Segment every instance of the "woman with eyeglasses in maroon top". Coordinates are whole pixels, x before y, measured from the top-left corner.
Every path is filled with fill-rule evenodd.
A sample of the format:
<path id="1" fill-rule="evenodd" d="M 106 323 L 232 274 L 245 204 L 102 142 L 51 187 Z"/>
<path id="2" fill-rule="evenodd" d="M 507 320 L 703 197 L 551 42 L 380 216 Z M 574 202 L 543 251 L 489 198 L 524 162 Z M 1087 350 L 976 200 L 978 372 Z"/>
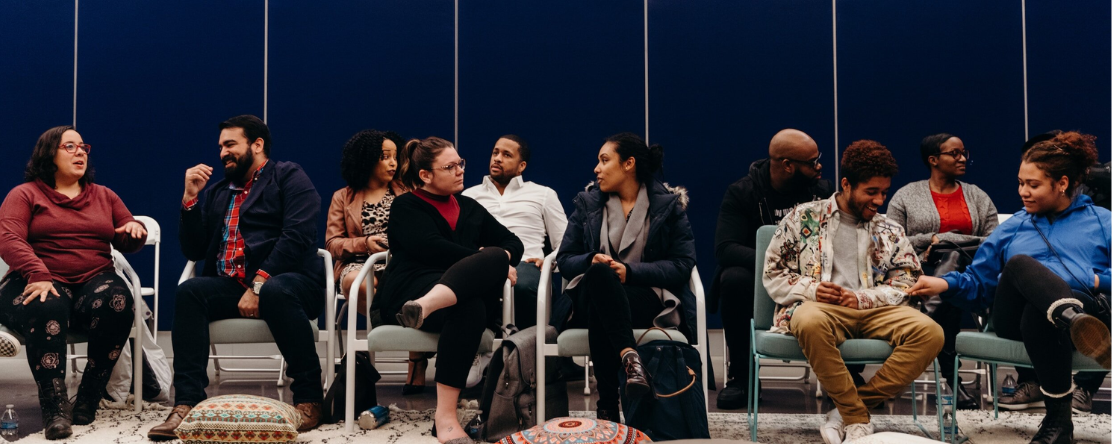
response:
<path id="1" fill-rule="evenodd" d="M 11 268 L 0 282 L 0 323 L 23 336 L 27 347 L 27 358 L 37 384 L 45 436 L 53 440 L 71 436 L 71 424 L 84 425 L 92 423 L 111 371 L 129 334 L 133 319 L 133 297 L 124 278 L 116 274 L 111 255 L 112 246 L 123 252 L 136 252 L 144 245 L 147 233 L 143 225 L 136 221 L 118 196 L 108 188 L 93 183 L 93 172 L 89 164 L 91 148 L 71 126 L 59 126 L 48 130 L 40 136 L 25 170 L 25 182 L 11 190 L 0 206 L 0 258 Z M 66 338 L 70 330 L 88 336 L 88 359 L 72 411 L 65 383 L 67 357 Z M 13 356 L 21 347 L 13 335 L 0 332 L 0 355 Z"/>

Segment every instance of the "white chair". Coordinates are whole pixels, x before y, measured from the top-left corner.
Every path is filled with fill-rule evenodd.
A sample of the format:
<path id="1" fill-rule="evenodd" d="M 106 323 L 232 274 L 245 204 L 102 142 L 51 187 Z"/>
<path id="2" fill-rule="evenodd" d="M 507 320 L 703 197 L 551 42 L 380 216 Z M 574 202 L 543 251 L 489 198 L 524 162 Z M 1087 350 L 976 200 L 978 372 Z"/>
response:
<path id="1" fill-rule="evenodd" d="M 1014 215 L 1012 214 L 999 214 L 998 212 L 998 223 L 1002 224 L 1011 217 Z"/>
<path id="2" fill-rule="evenodd" d="M 278 372 L 278 386 L 283 386 L 285 382 L 285 359 L 281 354 L 271 355 L 219 355 L 216 348 L 217 344 L 249 344 L 274 343 L 274 339 L 265 320 L 257 319 L 234 318 L 215 321 L 209 323 L 210 346 L 212 350 L 210 357 L 214 362 L 217 376 L 222 372 Z M 336 303 L 334 284 L 331 273 L 333 268 L 332 255 L 327 251 L 319 248 L 316 255 L 323 260 L 325 276 L 325 304 L 326 332 L 320 332 L 316 319 L 309 321 L 318 342 L 327 343 L 325 374 L 325 386 L 330 386 L 334 377 L 335 371 L 334 361 L 335 357 L 333 338 Z M 280 361 L 279 369 L 267 368 L 230 368 L 221 366 L 220 359 L 271 359 Z M 196 262 L 188 261 L 178 282 L 179 285 L 196 275 Z"/>
<path id="3" fill-rule="evenodd" d="M 347 312 L 347 323 L 348 329 L 345 343 L 346 355 L 350 357 L 346 362 L 345 427 L 346 432 L 350 433 L 354 431 L 355 419 L 354 403 L 355 371 L 355 353 L 359 350 L 366 350 L 370 352 L 372 365 L 375 361 L 374 353 L 395 351 L 416 352 L 436 352 L 440 334 L 394 325 L 386 325 L 374 326 L 368 318 L 366 339 L 358 340 L 356 333 L 357 311 L 352 306 Z M 348 293 L 351 300 L 357 301 L 359 292 L 365 281 L 368 285 L 367 307 L 371 307 L 375 293 L 374 287 L 369 280 L 373 268 L 372 264 L 386 261 L 390 252 L 380 252 L 370 256 L 356 277 Z M 512 287 L 507 279 L 503 287 L 503 325 L 512 318 Z M 497 348 L 501 341 L 495 339 L 495 333 L 488 329 L 483 333 L 478 352 L 483 353 L 492 351 Z"/>
<path id="4" fill-rule="evenodd" d="M 537 396 L 537 417 L 538 425 L 545 421 L 546 373 L 545 358 L 554 356 L 565 357 L 589 355 L 588 329 L 568 329 L 560 333 L 555 344 L 548 343 L 543 336 L 538 335 L 536 356 L 537 362 L 535 367 L 537 378 L 536 386 Z M 709 398 L 707 394 L 709 368 L 705 304 L 704 290 L 696 267 L 693 267 L 688 284 L 695 296 L 696 312 L 696 339 L 692 341 L 679 332 L 670 332 L 671 339 L 691 343 L 699 353 L 702 361 L 701 377 L 706 407 L 709 413 Z M 537 325 L 548 325 L 550 318 L 550 312 L 553 266 L 556 255 L 555 251 L 544 258 L 537 294 Z M 647 341 L 670 338 L 659 331 L 652 330 L 645 334 L 645 329 L 634 329 L 634 337 L 644 336 Z"/>
<path id="5" fill-rule="evenodd" d="M 148 327 L 155 336 L 157 336 L 158 328 L 158 312 L 159 304 L 158 291 L 160 279 L 160 260 L 161 232 L 160 225 L 152 218 L 148 216 L 140 216 L 138 215 L 133 217 L 145 226 L 147 231 L 146 246 L 154 245 L 154 262 L 153 283 L 153 287 L 143 287 L 140 289 L 141 297 L 152 296 L 152 308 L 151 319 L 148 323 Z M 70 367 L 74 369 L 75 374 L 82 372 L 77 365 L 77 360 L 87 358 L 87 355 L 76 353 L 75 345 L 71 343 L 69 357 L 71 363 Z"/>
<path id="6" fill-rule="evenodd" d="M 134 324 L 129 336 L 134 342 L 133 363 L 133 387 L 134 399 L 142 400 L 142 383 L 143 335 L 139 333 L 142 327 L 143 300 L 140 292 L 133 292 Z M 126 273 L 124 277 L 130 281 L 132 288 L 137 289 L 142 287 L 137 274 L 121 253 L 113 249 L 111 253 L 114 263 Z M 72 348 L 73 344 L 88 342 L 87 336 L 71 332 L 67 337 L 67 342 Z M 0 330 L 13 335 L 22 343 L 24 339 L 20 334 L 0 324 Z M 0 276 L 5 276 L 9 268 L 4 262 L 0 260 Z M 142 402 L 135 402 L 135 412 L 139 414 L 142 410 Z"/>

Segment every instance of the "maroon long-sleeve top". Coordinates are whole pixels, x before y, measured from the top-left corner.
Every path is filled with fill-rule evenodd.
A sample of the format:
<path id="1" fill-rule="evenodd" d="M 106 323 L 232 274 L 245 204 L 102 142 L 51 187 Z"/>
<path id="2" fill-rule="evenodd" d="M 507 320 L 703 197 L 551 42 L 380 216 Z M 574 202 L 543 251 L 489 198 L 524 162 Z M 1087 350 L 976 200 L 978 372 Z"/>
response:
<path id="1" fill-rule="evenodd" d="M 114 229 L 135 220 L 118 195 L 106 187 L 94 184 L 85 185 L 80 194 L 72 199 L 58 192 L 39 179 L 16 186 L 7 196 L 0 207 L 0 258 L 9 265 L 11 272 L 19 272 L 30 283 L 55 280 L 69 284 L 86 283 L 92 276 L 113 268 L 111 246 L 124 253 L 137 252 L 145 243 L 145 237 L 137 239 L 126 233 L 116 233 Z"/>

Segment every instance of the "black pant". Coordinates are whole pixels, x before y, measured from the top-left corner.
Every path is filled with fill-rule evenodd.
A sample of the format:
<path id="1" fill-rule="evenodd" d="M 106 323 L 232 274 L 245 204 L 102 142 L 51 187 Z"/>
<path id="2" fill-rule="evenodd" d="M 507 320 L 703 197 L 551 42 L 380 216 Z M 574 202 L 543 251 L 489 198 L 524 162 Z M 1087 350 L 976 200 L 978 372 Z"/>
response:
<path id="1" fill-rule="evenodd" d="M 751 322 L 754 312 L 754 271 L 747 267 L 737 266 L 723 269 L 719 279 L 718 285 L 720 297 L 720 310 L 726 344 L 729 351 L 729 373 L 727 377 L 727 381 L 747 382 L 749 375 L 749 354 L 751 346 Z"/>
<path id="2" fill-rule="evenodd" d="M 622 284 L 614 271 L 604 264 L 595 264 L 590 267 L 574 290 L 577 310 L 575 317 L 582 320 L 581 307 L 585 306 L 591 359 L 594 364 L 599 400 L 597 405 L 599 409 L 616 410 L 619 402 L 619 380 L 621 369 L 620 352 L 627 348 L 636 348 L 636 340 L 633 336 L 632 328 L 648 328 L 653 326 L 653 319 L 665 308 L 652 288 Z M 573 325 L 581 322 L 573 321 Z"/>
<path id="3" fill-rule="evenodd" d="M 1066 282 L 1040 263 L 1027 255 L 1015 255 L 1005 265 L 996 292 L 993 313 L 993 325 L 999 337 L 1023 341 L 1041 386 L 1045 392 L 1058 394 L 1068 392 L 1071 387 L 1072 353 L 1074 349 L 1068 330 L 1057 328 L 1048 318 L 1048 310 L 1055 301 L 1066 298 L 1072 298 L 1088 302 L 1088 297 L 1072 290 Z"/>
<path id="4" fill-rule="evenodd" d="M 501 306 L 500 299 L 508 271 L 509 259 L 504 249 L 496 247 L 486 247 L 482 251 L 459 261 L 446 270 L 439 282 L 452 290 L 457 298 L 456 304 L 429 314 L 423 322 L 420 330 L 439 333 L 440 337 L 437 348 L 436 372 L 435 377 L 437 383 L 460 389 L 464 388 L 469 371 L 480 344 L 483 331 L 489 327 L 489 322 L 497 312 L 497 318 L 501 318 Z M 423 292 L 413 295 L 413 300 L 423 296 Z"/>
<path id="5" fill-rule="evenodd" d="M 134 320 L 133 297 L 124 280 L 112 271 L 104 271 L 83 284 L 66 284 L 55 281 L 53 286 L 60 296 L 48 295 L 45 302 L 35 300 L 24 306 L 22 293 L 28 282 L 17 272 L 9 273 L 0 286 L 0 320 L 7 326 L 20 333 L 26 341 L 28 363 L 36 381 L 49 383 L 50 379 L 66 377 L 67 347 L 66 338 L 71 329 L 88 335 L 88 357 L 84 378 L 102 378 L 105 383 L 128 337 Z"/>
<path id="6" fill-rule="evenodd" d="M 292 380 L 290 387 L 294 403 L 321 402 L 323 398 L 321 380 L 322 370 L 310 321 L 315 321 L 324 305 L 324 288 L 310 277 L 297 273 L 284 273 L 272 277 L 263 285 L 259 295 L 259 316 L 266 322 L 278 348 L 288 365 L 287 374 Z M 205 390 L 209 382 L 207 372 L 210 342 L 208 324 L 214 321 L 241 317 L 237 304 L 247 289 L 235 279 L 224 277 L 195 277 L 179 285 L 176 292 L 175 316 L 172 331 L 172 343 L 174 351 L 174 386 L 176 390 L 175 405 L 193 406 L 207 398 Z"/>

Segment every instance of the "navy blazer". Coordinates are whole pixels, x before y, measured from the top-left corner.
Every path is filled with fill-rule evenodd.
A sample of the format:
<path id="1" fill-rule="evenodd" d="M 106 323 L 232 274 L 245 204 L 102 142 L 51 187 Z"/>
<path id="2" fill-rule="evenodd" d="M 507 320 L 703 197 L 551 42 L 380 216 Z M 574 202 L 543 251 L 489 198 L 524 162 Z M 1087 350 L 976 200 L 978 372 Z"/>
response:
<path id="1" fill-rule="evenodd" d="M 647 241 L 641 262 L 627 264 L 627 285 L 663 288 L 680 297 L 685 322 L 694 332 L 696 307 L 693 293 L 686 287 L 696 262 L 695 248 L 692 230 L 686 214 L 687 198 L 685 189 L 678 187 L 670 188 L 655 180 L 648 185 L 649 211 L 649 229 Z M 556 260 L 561 274 L 568 279 L 586 272 L 595 254 L 601 253 L 601 243 L 602 211 L 610 196 L 592 185 L 587 190 L 579 193 L 574 200 L 575 209 L 570 217 Z"/>
<path id="2" fill-rule="evenodd" d="M 320 284 L 324 285 L 325 271 L 322 262 L 317 255 L 317 221 L 321 206 L 321 199 L 310 180 L 301 167 L 296 163 L 270 160 L 263 169 L 240 208 L 239 228 L 244 241 L 245 267 L 245 281 L 251 281 L 260 268 L 273 277 L 285 273 L 296 272 L 311 277 Z M 202 191 L 203 200 L 191 210 L 182 209 L 179 234 L 182 251 L 188 260 L 205 261 L 201 276 L 219 276 L 216 267 L 222 241 L 225 217 L 233 195 L 229 187 L 230 181 L 226 178 Z"/>

